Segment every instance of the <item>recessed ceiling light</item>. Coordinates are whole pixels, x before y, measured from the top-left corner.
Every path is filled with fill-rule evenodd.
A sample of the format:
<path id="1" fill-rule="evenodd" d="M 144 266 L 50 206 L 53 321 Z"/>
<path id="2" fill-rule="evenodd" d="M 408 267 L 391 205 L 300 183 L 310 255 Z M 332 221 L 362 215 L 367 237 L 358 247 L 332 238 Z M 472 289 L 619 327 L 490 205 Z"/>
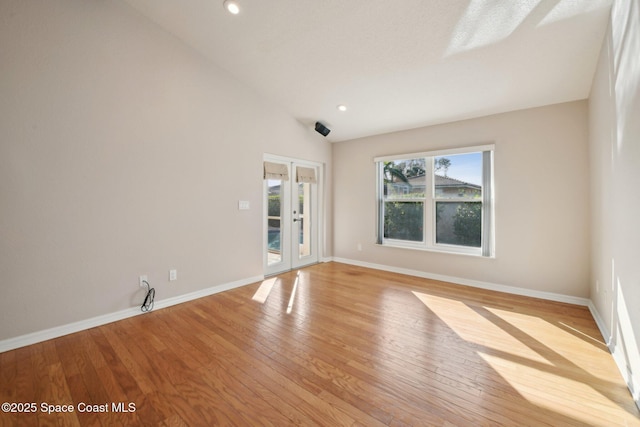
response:
<path id="1" fill-rule="evenodd" d="M 230 13 L 235 15 L 239 13 L 240 12 L 240 8 L 237 2 L 233 0 L 225 0 L 223 4 L 226 10 Z"/>
<path id="2" fill-rule="evenodd" d="M 347 110 L 347 107 L 346 106 L 341 104 L 342 105 L 338 105 L 337 108 L 339 111 L 343 112 Z"/>

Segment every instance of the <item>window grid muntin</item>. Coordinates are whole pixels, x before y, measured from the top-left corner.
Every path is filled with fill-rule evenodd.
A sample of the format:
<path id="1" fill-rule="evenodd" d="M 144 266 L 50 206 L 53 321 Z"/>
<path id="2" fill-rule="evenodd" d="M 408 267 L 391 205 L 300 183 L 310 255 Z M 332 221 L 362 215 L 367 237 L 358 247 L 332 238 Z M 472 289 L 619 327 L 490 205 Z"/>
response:
<path id="1" fill-rule="evenodd" d="M 436 152 L 431 156 L 415 157 L 408 155 L 401 155 L 374 159 L 378 165 L 378 192 L 379 196 L 378 223 L 378 244 L 410 248 L 486 256 L 493 256 L 492 230 L 492 223 L 487 223 L 487 211 L 493 209 L 493 201 L 492 188 L 485 183 L 492 182 L 493 161 L 493 145 L 466 148 L 464 149 L 447 150 Z M 475 197 L 444 198 L 436 196 L 435 185 L 434 159 L 447 154 L 455 155 L 460 154 L 472 154 L 481 152 L 482 158 L 482 164 L 481 168 L 482 180 L 480 195 Z M 436 211 L 438 202 L 451 203 L 480 203 L 481 222 L 480 226 L 481 240 L 480 247 L 441 243 L 437 243 L 437 226 Z M 384 193 L 383 161 L 413 160 L 424 157 L 426 186 L 431 191 L 425 191 L 425 198 L 397 199 L 386 199 Z M 384 203 L 390 200 L 403 201 L 424 201 L 423 228 L 423 243 L 413 241 L 384 238 Z M 492 176 L 486 176 L 487 172 Z"/>

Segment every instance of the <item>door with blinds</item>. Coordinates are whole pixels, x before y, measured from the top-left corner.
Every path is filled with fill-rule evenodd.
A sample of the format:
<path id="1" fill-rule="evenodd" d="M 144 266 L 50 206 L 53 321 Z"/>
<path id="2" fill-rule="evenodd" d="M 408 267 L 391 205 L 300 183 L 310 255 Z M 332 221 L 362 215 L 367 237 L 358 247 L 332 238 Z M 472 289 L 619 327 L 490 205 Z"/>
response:
<path id="1" fill-rule="evenodd" d="M 319 181 L 318 176 L 321 170 L 319 164 L 272 156 L 265 156 L 264 167 L 264 265 L 265 275 L 272 275 L 318 262 L 319 244 Z"/>

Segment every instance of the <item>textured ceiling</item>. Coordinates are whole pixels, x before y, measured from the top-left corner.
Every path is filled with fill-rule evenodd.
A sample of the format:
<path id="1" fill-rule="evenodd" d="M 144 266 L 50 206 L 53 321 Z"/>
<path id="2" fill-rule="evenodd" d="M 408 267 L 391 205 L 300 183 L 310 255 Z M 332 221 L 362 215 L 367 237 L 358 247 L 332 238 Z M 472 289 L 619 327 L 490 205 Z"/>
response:
<path id="1" fill-rule="evenodd" d="M 332 129 L 328 139 L 334 142 L 370 135 L 539 106 L 587 98 L 607 23 L 611 0 L 237 0 L 243 10 L 235 16 L 226 12 L 220 0 L 125 0 L 141 12 L 243 82 L 281 106 L 300 122 L 311 127 L 317 119 Z M 348 106 L 346 113 L 336 110 L 339 103 Z"/>

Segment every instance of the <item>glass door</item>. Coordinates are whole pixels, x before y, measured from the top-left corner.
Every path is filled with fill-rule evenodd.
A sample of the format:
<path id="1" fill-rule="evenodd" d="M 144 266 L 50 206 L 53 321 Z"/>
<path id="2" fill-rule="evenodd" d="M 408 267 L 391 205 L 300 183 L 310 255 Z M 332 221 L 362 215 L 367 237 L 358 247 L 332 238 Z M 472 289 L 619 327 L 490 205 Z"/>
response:
<path id="1" fill-rule="evenodd" d="M 319 165 L 280 158 L 265 157 L 264 202 L 264 228 L 265 232 L 264 263 L 265 276 L 275 274 L 318 262 L 319 243 L 318 234 L 318 214 L 319 210 L 318 183 Z"/>
<path id="2" fill-rule="evenodd" d="M 298 268 L 302 266 L 318 262 L 317 239 L 318 234 L 317 229 L 317 205 L 318 201 L 317 192 L 317 172 L 315 167 L 311 168 L 300 164 L 293 163 L 293 167 L 296 178 L 296 180 L 292 193 L 292 222 L 293 226 L 291 247 L 292 251 L 292 268 Z"/>
<path id="3" fill-rule="evenodd" d="M 266 179 L 267 215 L 266 214 L 267 231 L 266 254 L 266 265 L 269 275 L 273 272 L 289 270 L 291 268 L 289 260 L 288 246 L 289 235 L 285 227 L 285 217 L 287 210 L 284 209 L 288 201 L 288 182 L 282 179 Z M 283 242 L 288 243 L 283 246 Z"/>

